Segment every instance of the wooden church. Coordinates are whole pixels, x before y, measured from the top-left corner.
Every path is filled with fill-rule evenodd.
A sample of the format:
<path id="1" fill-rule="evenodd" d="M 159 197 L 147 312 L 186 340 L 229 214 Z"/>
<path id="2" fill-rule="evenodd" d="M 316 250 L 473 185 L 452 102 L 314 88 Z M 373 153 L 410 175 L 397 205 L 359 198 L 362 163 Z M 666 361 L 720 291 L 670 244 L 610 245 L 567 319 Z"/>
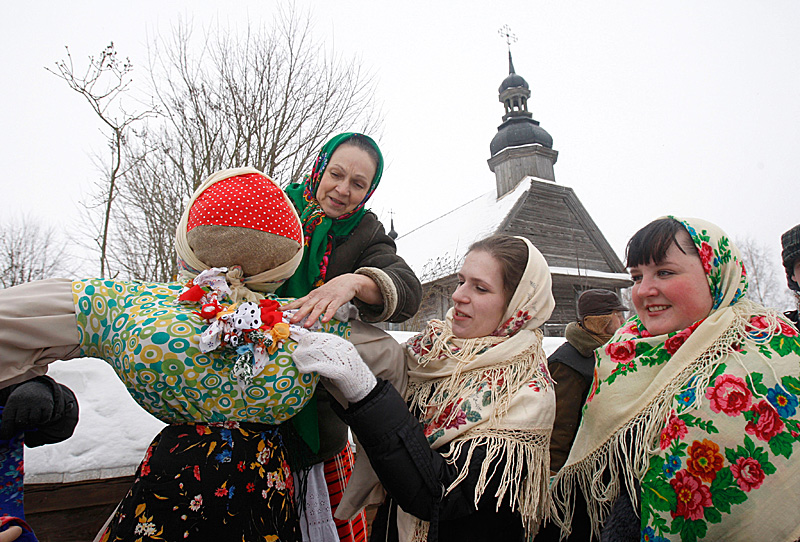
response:
<path id="1" fill-rule="evenodd" d="M 632 284 L 624 266 L 572 189 L 555 183 L 554 166 L 559 153 L 553 149 L 553 139 L 528 112 L 529 85 L 523 77 L 515 73 L 511 56 L 509 51 L 509 74 L 499 88 L 499 100 L 504 106 L 503 120 L 490 144 L 489 168 L 496 176 L 496 189 L 484 194 L 397 238 L 398 253 L 404 257 L 422 280 L 424 290 L 423 303 L 415 318 L 391 329 L 417 330 L 430 318 L 442 318 L 452 303 L 450 297 L 457 284 L 456 272 L 471 242 L 496 233 L 525 236 L 542 252 L 551 269 L 556 307 L 544 330 L 546 336 L 561 336 L 567 324 L 576 320 L 576 300 L 581 291 L 592 288 L 605 288 L 619 293 Z"/>

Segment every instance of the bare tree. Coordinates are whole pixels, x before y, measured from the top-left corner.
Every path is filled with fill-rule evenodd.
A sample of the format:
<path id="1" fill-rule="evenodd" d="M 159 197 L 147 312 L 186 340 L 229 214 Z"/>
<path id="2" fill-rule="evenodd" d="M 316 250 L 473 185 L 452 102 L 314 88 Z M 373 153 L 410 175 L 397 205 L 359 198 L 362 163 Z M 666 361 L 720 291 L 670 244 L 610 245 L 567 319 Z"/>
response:
<path id="1" fill-rule="evenodd" d="M 148 122 L 124 148 L 130 168 L 121 184 L 119 200 L 126 220 L 118 228 L 117 257 L 121 267 L 134 278 L 166 280 L 176 272 L 172 240 L 181 212 L 194 189 L 212 172 L 231 167 L 253 166 L 283 185 L 297 180 L 310 171 L 314 157 L 325 141 L 335 133 L 352 129 L 375 134 L 383 122 L 374 102 L 374 80 L 357 59 L 346 60 L 326 50 L 315 38 L 311 16 L 298 14 L 292 7 L 283 7 L 269 27 L 249 26 L 241 31 L 206 29 L 200 42 L 194 41 L 190 25 L 178 24 L 167 37 L 158 37 L 150 50 L 151 91 L 162 114 Z"/>
<path id="2" fill-rule="evenodd" d="M 140 112 L 127 112 L 121 102 L 123 96 L 130 86 L 132 66 L 130 60 L 119 61 L 113 42 L 101 52 L 99 57 L 90 56 L 88 65 L 83 75 L 78 75 L 68 48 L 66 59 L 56 62 L 56 70 L 46 69 L 66 82 L 70 88 L 85 98 L 93 111 L 103 124 L 103 133 L 106 138 L 110 156 L 105 160 L 101 159 L 98 167 L 103 175 L 103 180 L 97 183 L 94 201 L 85 204 L 88 209 L 93 210 L 99 208 L 102 212 L 99 223 L 94 224 L 97 234 L 95 241 L 100 253 L 100 276 L 104 278 L 109 271 L 109 247 L 112 215 L 112 211 L 118 191 L 118 181 L 125 172 L 123 165 L 123 151 L 129 131 L 134 124 L 154 113 L 153 108 Z M 96 215 L 90 214 L 90 218 Z"/>
<path id="3" fill-rule="evenodd" d="M 793 302 L 790 292 L 786 286 L 782 268 L 780 266 L 780 258 L 770 250 L 768 246 L 749 237 L 742 239 L 735 240 L 735 244 L 739 248 L 747 272 L 749 285 L 747 297 L 768 307 L 786 308 L 791 307 Z"/>
<path id="4" fill-rule="evenodd" d="M 54 227 L 43 227 L 29 217 L 22 218 L 10 220 L 3 225 L 0 231 L 0 287 L 6 288 L 32 281 L 51 277 L 66 271 L 66 260 L 65 247 L 57 242 Z"/>

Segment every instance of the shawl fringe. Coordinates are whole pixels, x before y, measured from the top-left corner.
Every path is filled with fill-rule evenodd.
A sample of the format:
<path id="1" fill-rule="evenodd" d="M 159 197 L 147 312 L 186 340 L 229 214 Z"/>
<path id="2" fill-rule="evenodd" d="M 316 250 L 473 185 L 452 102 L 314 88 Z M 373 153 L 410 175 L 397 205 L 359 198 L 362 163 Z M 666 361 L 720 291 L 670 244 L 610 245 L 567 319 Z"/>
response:
<path id="1" fill-rule="evenodd" d="M 549 479 L 549 448 L 550 430 L 529 431 L 475 428 L 461 435 L 451 443 L 451 448 L 442 456 L 450 464 L 455 464 L 463 457 L 462 466 L 457 477 L 445 491 L 447 495 L 469 475 L 469 469 L 473 454 L 478 447 L 485 447 L 486 453 L 475 489 L 474 504 L 476 508 L 488 487 L 494 480 L 498 480 L 498 488 L 494 495 L 497 511 L 506 498 L 512 510 L 520 512 L 527 538 L 534 537 L 542 521 L 546 516 L 550 507 L 548 487 Z M 429 522 L 416 519 L 412 541 L 423 542 L 427 539 Z M 502 470 L 498 469 L 498 464 L 504 464 Z"/>

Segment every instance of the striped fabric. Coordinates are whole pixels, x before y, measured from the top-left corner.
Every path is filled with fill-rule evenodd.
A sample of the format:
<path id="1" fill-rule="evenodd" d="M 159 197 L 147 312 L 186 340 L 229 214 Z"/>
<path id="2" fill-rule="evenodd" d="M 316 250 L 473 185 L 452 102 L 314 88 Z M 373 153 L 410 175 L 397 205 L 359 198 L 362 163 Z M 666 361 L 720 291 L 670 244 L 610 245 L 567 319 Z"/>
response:
<path id="1" fill-rule="evenodd" d="M 342 451 L 332 458 L 324 462 L 324 472 L 330 498 L 331 509 L 334 515 L 342 497 L 344 490 L 352 472 L 354 456 L 348 444 Z M 365 511 L 362 509 L 356 517 L 349 521 L 344 521 L 334 518 L 338 533 L 341 542 L 367 542 L 367 524 Z"/>

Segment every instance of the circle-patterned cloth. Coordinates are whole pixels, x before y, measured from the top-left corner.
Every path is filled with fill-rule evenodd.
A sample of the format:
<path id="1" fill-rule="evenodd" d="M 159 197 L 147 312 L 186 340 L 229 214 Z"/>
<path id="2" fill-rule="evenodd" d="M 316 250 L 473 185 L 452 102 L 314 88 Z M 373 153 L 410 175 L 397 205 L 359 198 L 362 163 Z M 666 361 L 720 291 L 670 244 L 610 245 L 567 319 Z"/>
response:
<path id="1" fill-rule="evenodd" d="M 207 323 L 195 313 L 196 306 L 179 305 L 175 302 L 183 287 L 180 283 L 155 283 L 86 279 L 72 282 L 73 294 L 80 337 L 81 355 L 104 359 L 113 367 L 133 398 L 147 411 L 165 423 L 241 421 L 275 424 L 282 423 L 297 413 L 313 395 L 319 377 L 314 374 L 301 374 L 290 357 L 297 343 L 290 339 L 286 340 L 250 385 L 243 385 L 231 377 L 231 364 L 216 351 L 206 354 L 200 352 L 198 340 Z M 347 322 L 332 321 L 323 325 L 323 330 L 349 339 L 350 326 Z"/>

